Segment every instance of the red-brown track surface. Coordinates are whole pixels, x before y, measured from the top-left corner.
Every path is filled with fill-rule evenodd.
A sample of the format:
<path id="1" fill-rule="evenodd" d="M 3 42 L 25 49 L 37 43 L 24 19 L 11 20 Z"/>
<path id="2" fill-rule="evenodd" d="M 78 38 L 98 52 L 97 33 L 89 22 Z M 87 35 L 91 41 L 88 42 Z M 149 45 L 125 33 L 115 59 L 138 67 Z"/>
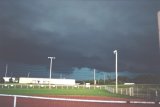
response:
<path id="1" fill-rule="evenodd" d="M 38 99 L 26 98 L 17 98 L 17 102 L 16 107 L 160 107 L 160 104 L 156 105 L 157 104 L 122 104 L 102 103 L 86 102 L 78 102 L 62 101 L 45 100 Z M 112 100 L 119 101 L 127 101 L 128 99 L 122 98 L 118 98 L 104 97 L 87 96 L 48 96 L 44 95 L 42 96 L 41 94 L 41 97 L 64 98 L 79 99 L 96 100 L 109 100 L 114 101 Z M 0 97 L 0 107 L 13 107 L 13 97 Z M 134 100 L 135 102 L 135 99 L 130 99 L 128 100 Z"/>

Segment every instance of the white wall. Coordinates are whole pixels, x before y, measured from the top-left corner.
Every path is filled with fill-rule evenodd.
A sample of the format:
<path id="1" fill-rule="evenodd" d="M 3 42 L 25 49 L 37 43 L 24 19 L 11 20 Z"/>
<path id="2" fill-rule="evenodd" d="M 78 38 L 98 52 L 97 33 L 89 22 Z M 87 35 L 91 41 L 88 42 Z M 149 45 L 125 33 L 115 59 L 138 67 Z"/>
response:
<path id="1" fill-rule="evenodd" d="M 49 84 L 50 81 L 51 84 L 60 85 L 75 85 L 75 80 L 73 79 L 56 79 L 42 78 L 30 78 L 20 77 L 19 79 L 19 83 L 34 83 L 32 84 L 36 83 L 37 85 L 37 83 L 42 84 Z"/>

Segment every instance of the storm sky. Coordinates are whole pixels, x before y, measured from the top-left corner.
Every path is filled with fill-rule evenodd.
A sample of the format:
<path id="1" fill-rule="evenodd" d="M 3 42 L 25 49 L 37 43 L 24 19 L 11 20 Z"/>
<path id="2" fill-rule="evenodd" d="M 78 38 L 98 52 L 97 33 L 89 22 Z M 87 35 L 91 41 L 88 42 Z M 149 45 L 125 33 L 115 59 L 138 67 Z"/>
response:
<path id="1" fill-rule="evenodd" d="M 31 72 L 35 76 L 47 76 L 48 74 L 50 60 L 47 58 L 54 55 L 57 59 L 53 61 L 53 72 L 65 73 L 67 75 L 78 75 L 87 71 L 92 71 L 94 67 L 99 72 L 114 72 L 115 56 L 113 52 L 116 48 L 118 51 L 118 72 L 137 73 L 151 73 L 155 74 L 160 72 L 160 51 L 159 51 L 157 13 L 160 9 L 160 0 L 0 0 L 0 71 L 2 76 L 5 72 L 5 64 L 8 64 L 8 72 L 17 75 L 23 76 L 24 73 Z"/>

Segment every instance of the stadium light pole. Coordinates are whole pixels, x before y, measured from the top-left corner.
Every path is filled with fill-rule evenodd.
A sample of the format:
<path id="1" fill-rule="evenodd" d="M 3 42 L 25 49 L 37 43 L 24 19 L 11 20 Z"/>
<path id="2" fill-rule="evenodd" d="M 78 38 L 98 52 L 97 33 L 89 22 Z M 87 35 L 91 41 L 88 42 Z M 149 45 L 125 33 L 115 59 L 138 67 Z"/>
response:
<path id="1" fill-rule="evenodd" d="M 29 79 L 30 73 L 29 71 L 27 76 Z"/>
<path id="2" fill-rule="evenodd" d="M 159 45 L 159 53 L 160 51 L 160 12 L 159 10 L 157 14 L 158 20 L 158 27 L 159 37 L 158 35 L 159 41 L 158 39 Z"/>
<path id="3" fill-rule="evenodd" d="M 94 85 L 96 85 L 95 74 L 95 68 L 94 71 Z"/>
<path id="4" fill-rule="evenodd" d="M 6 68 L 5 77 L 7 76 L 8 66 L 8 64 L 6 64 Z"/>
<path id="5" fill-rule="evenodd" d="M 113 52 L 115 55 L 115 66 L 116 78 L 116 93 L 118 93 L 118 64 L 117 66 L 118 58 L 118 54 L 117 50 L 114 50 Z"/>
<path id="6" fill-rule="evenodd" d="M 105 79 L 106 81 L 105 76 L 105 72 L 104 75 L 104 86 L 105 84 Z"/>
<path id="7" fill-rule="evenodd" d="M 48 57 L 49 60 L 50 58 L 50 69 L 49 80 L 50 78 L 49 84 L 49 88 L 52 88 L 50 87 L 51 77 L 52 65 L 52 60 L 57 58 L 55 57 Z"/>

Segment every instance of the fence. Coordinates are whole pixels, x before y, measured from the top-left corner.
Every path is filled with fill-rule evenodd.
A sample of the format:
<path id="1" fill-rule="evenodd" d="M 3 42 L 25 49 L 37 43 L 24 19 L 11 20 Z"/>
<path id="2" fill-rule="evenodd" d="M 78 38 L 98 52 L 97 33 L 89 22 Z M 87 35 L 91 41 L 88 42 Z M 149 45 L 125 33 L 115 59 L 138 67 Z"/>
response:
<path id="1" fill-rule="evenodd" d="M 7 89 L 18 88 L 50 88 L 51 85 L 51 88 L 55 88 L 55 89 L 59 88 L 63 89 L 63 88 L 67 89 L 70 88 L 74 89 L 72 88 L 85 88 L 92 89 L 90 88 L 95 89 L 105 89 L 106 87 L 106 85 L 56 85 L 42 84 L 0 84 L 0 89 L 9 88 Z"/>
<path id="2" fill-rule="evenodd" d="M 38 101 L 39 105 L 36 106 L 38 107 L 39 106 L 43 107 L 44 104 L 44 107 L 49 107 L 45 104 L 49 103 L 51 107 L 76 107 L 74 106 L 79 107 L 104 107 L 108 106 L 113 107 L 133 107 L 133 103 L 134 105 L 134 107 L 136 107 L 138 103 L 139 104 L 141 104 L 137 106 L 140 107 L 151 107 L 149 106 L 155 107 L 159 106 L 160 102 L 138 101 L 125 101 L 119 100 L 121 101 L 107 100 L 95 100 L 83 99 L 79 99 L 63 98 L 53 98 L 45 97 L 31 96 L 15 95 L 0 94 L 0 97 L 13 97 L 13 105 L 12 107 L 27 107 L 32 106 L 36 107 L 31 101 L 33 101 L 33 99 L 38 99 L 41 101 Z M 25 104 L 21 104 L 17 105 L 17 99 L 19 98 L 23 98 L 21 99 L 22 103 L 23 103 L 22 99 L 24 100 L 27 99 L 31 99 L 26 103 L 25 101 Z M 48 100 L 52 101 L 51 103 L 47 102 L 47 103 L 43 103 L 44 100 Z M 20 101 L 18 102 L 19 104 L 20 102 Z M 28 105 L 29 104 L 31 105 Z"/>
<path id="3" fill-rule="evenodd" d="M 131 86 L 119 86 L 118 89 L 118 94 L 122 95 L 131 96 L 133 98 L 137 98 L 144 99 L 148 101 L 160 101 L 160 86 L 158 85 L 133 85 Z M 115 91 L 115 87 L 114 85 L 110 86 L 104 85 L 96 85 L 98 86 L 92 85 L 87 86 L 85 85 L 68 85 L 70 86 L 64 85 L 51 85 L 51 88 L 60 89 L 60 88 L 63 89 L 85 88 L 90 89 L 101 89 L 99 90 L 103 89 L 104 91 L 104 89 L 112 93 L 116 93 Z M 4 89 L 21 88 L 49 88 L 49 85 L 39 84 L 0 84 L 0 88 Z"/>
<path id="4" fill-rule="evenodd" d="M 160 86 L 156 85 L 131 85 L 133 86 L 129 86 L 125 87 L 119 86 L 118 90 L 118 94 L 123 95 L 130 96 L 138 98 L 141 98 L 147 100 L 160 100 Z M 90 86 L 86 85 L 51 85 L 51 88 L 60 89 L 58 88 L 65 89 L 72 89 L 77 88 L 98 89 L 104 89 L 112 93 L 116 93 L 115 88 L 115 86 L 114 85 L 110 86 L 104 85 L 88 85 Z M 15 88 L 45 88 L 43 89 L 47 88 L 50 88 L 49 85 L 45 84 L 46 85 L 42 84 L 0 84 L 0 89 L 4 89 L 6 88 L 10 89 Z"/>
<path id="5" fill-rule="evenodd" d="M 160 98 L 160 88 L 159 86 L 149 85 L 132 85 L 134 86 L 122 87 L 120 86 L 118 89 L 118 94 L 125 95 L 137 98 L 139 98 L 147 100 L 152 100 L 156 101 L 158 100 L 159 102 Z M 108 86 L 107 85 L 106 90 L 112 93 L 116 93 L 115 91 L 115 87 L 113 86 Z"/>

